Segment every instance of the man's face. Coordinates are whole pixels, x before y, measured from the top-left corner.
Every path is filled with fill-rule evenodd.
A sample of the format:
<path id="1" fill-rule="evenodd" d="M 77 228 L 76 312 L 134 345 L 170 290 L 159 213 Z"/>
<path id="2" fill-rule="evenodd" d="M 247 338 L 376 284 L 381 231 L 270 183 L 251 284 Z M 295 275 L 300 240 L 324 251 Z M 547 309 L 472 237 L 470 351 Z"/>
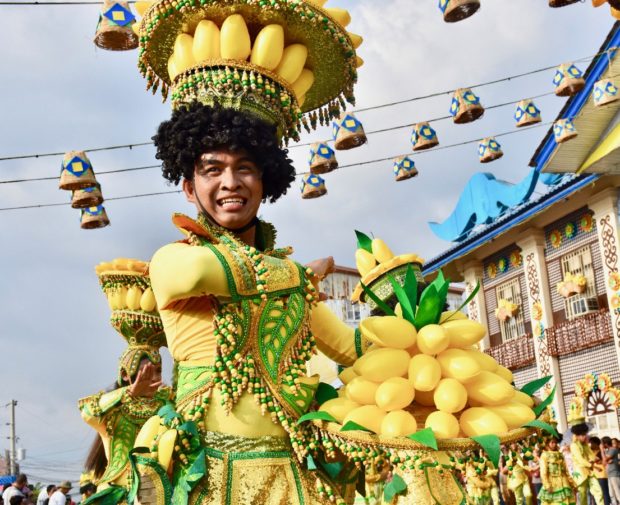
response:
<path id="1" fill-rule="evenodd" d="M 576 436 L 579 442 L 583 443 L 587 443 L 588 439 L 588 435 L 586 434 L 581 434 Z"/>
<path id="2" fill-rule="evenodd" d="M 62 487 L 58 489 L 65 495 L 69 494 L 70 488 L 69 488 Z"/>
<path id="3" fill-rule="evenodd" d="M 204 153 L 195 164 L 194 181 L 184 180 L 183 188 L 188 200 L 196 205 L 199 212 L 201 211 L 200 204 L 219 225 L 232 230 L 240 229 L 251 222 L 257 215 L 263 195 L 263 186 L 260 169 L 245 151 L 232 152 L 222 148 Z"/>

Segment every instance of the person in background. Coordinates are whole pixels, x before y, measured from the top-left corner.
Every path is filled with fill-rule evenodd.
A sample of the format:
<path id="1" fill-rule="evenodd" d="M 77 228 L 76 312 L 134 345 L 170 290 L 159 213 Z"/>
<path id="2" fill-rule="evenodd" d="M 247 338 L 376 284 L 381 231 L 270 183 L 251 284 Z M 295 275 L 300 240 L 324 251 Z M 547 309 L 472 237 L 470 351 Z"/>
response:
<path id="1" fill-rule="evenodd" d="M 579 505 L 587 505 L 588 501 L 588 492 L 593 496 L 596 505 L 604 505 L 603 494 L 601 487 L 593 472 L 594 464 L 596 460 L 596 456 L 590 447 L 587 442 L 589 428 L 586 423 L 579 423 L 571 427 L 571 431 L 573 435 L 573 440 L 570 446 L 570 451 L 572 458 L 572 475 L 578 488 L 579 501 Z"/>
<path id="2" fill-rule="evenodd" d="M 540 452 L 537 448 L 534 452 L 533 457 L 528 463 L 529 467 L 531 483 L 533 489 L 535 501 L 542 487 L 542 483 L 540 475 Z"/>
<path id="3" fill-rule="evenodd" d="M 593 436 L 589 438 L 589 444 L 595 456 L 595 460 L 593 468 L 594 474 L 598 480 L 602 490 L 603 494 L 604 505 L 610 505 L 611 501 L 609 491 L 606 466 L 607 462 L 602 450 L 600 437 Z"/>
<path id="4" fill-rule="evenodd" d="M 548 440 L 546 449 L 542 453 L 539 460 L 539 466 L 542 488 L 538 495 L 538 501 L 540 505 L 574 505 L 576 485 L 571 477 L 563 455 L 559 450 L 558 442 L 561 438 L 559 435 L 558 438 L 552 437 Z"/>
<path id="5" fill-rule="evenodd" d="M 22 505 L 26 499 L 24 495 L 15 495 L 11 497 L 9 501 L 10 505 Z"/>
<path id="6" fill-rule="evenodd" d="M 24 474 L 19 474 L 13 484 L 4 490 L 2 497 L 3 499 L 4 505 L 11 505 L 10 502 L 11 497 L 16 496 L 21 496 L 25 498 L 24 489 L 27 485 L 27 476 Z"/>
<path id="7" fill-rule="evenodd" d="M 82 502 L 84 501 L 97 492 L 97 486 L 91 482 L 88 482 L 80 487 L 79 491 L 80 493 Z"/>
<path id="8" fill-rule="evenodd" d="M 49 484 L 46 488 L 41 490 L 37 498 L 36 505 L 47 505 L 47 502 L 52 493 L 56 490 L 56 486 L 53 484 Z"/>
<path id="9" fill-rule="evenodd" d="M 57 489 L 51 496 L 49 500 L 49 505 L 67 505 L 68 501 L 67 496 L 72 487 L 71 483 L 68 481 L 63 481 L 58 485 Z"/>
<path id="10" fill-rule="evenodd" d="M 609 437 L 602 437 L 602 449 L 607 462 L 607 471 L 609 491 L 612 504 L 616 505 L 620 505 L 620 468 L 618 459 L 619 451 L 618 447 L 614 445 L 612 439 Z"/>

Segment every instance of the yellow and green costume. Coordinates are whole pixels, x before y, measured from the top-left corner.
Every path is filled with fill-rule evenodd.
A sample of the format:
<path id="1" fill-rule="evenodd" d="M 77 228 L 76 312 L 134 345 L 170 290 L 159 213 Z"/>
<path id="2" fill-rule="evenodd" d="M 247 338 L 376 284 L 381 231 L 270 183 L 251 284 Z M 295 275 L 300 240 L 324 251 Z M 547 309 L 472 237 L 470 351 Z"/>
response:
<path id="1" fill-rule="evenodd" d="M 467 493 L 471 503 L 478 505 L 499 504 L 499 490 L 495 478 L 498 472 L 492 463 L 483 457 L 481 458 L 473 458 L 466 463 L 464 469 Z"/>
<path id="2" fill-rule="evenodd" d="M 573 471 L 572 476 L 576 484 L 579 497 L 579 505 L 586 505 L 588 492 L 591 494 L 595 501 L 596 505 L 603 505 L 603 496 L 601 487 L 593 472 L 594 462 L 596 458 L 590 447 L 586 444 L 582 443 L 575 439 L 571 444 L 570 448 L 573 464 Z"/>
<path id="3" fill-rule="evenodd" d="M 517 505 L 521 505 L 524 503 L 527 505 L 531 505 L 532 501 L 532 494 L 527 473 L 526 466 L 521 455 L 517 452 L 511 451 L 506 458 L 506 466 L 508 470 L 508 478 L 507 485 L 509 490 L 514 494 Z"/>
<path id="4" fill-rule="evenodd" d="M 551 451 L 547 450 L 542 453 L 540 459 L 540 473 L 543 486 L 537 498 L 542 505 L 575 505 L 575 490 L 576 486 L 569 474 L 563 454 L 559 451 Z"/>

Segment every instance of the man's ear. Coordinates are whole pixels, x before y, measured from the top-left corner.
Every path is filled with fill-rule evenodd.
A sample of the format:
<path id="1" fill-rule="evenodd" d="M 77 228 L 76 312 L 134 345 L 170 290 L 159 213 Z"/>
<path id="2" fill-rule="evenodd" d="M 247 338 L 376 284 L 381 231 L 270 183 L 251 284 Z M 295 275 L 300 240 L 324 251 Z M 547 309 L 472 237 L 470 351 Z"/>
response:
<path id="1" fill-rule="evenodd" d="M 182 188 L 187 200 L 188 201 L 192 203 L 196 203 L 195 192 L 194 184 L 192 180 L 185 178 L 184 177 L 182 184 Z"/>

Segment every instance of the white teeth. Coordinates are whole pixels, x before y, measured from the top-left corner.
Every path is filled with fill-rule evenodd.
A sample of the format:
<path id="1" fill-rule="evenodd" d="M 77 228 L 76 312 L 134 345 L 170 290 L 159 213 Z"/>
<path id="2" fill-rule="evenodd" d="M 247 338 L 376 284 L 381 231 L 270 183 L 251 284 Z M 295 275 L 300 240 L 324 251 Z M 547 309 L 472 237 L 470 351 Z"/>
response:
<path id="1" fill-rule="evenodd" d="M 223 205 L 228 204 L 243 204 L 244 202 L 243 200 L 239 199 L 224 199 L 226 200 L 221 200 L 221 204 Z"/>

